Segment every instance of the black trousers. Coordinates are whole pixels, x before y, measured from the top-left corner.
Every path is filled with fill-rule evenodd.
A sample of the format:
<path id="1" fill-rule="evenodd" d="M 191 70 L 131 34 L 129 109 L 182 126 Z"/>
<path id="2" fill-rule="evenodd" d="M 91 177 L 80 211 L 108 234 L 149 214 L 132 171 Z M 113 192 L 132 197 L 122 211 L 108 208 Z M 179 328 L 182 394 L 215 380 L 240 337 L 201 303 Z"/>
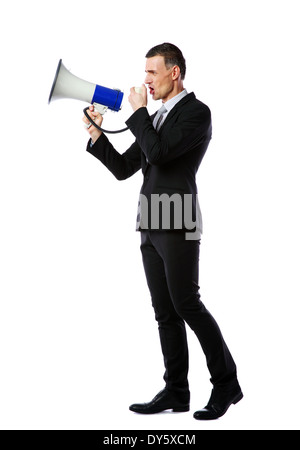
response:
<path id="1" fill-rule="evenodd" d="M 204 352 L 211 377 L 211 381 L 214 386 L 232 387 L 237 383 L 236 366 L 216 322 L 200 299 L 198 280 L 200 240 L 186 240 L 184 231 L 148 231 L 141 231 L 141 249 L 146 277 L 158 326 L 165 367 L 164 379 L 167 389 L 180 393 L 188 392 L 188 350 L 185 323 L 194 331 Z"/>

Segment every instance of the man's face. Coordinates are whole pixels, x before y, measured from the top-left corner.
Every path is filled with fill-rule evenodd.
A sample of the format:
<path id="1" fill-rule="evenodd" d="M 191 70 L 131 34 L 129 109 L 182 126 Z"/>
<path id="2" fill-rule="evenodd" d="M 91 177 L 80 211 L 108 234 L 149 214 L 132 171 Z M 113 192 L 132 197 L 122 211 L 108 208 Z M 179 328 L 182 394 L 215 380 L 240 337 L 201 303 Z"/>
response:
<path id="1" fill-rule="evenodd" d="M 150 94 L 154 100 L 161 100 L 165 102 L 173 96 L 171 94 L 173 90 L 174 84 L 172 74 L 172 68 L 168 69 L 166 68 L 163 56 L 154 56 L 146 60 L 146 68 L 145 70 L 147 74 L 144 83 L 148 85 Z"/>

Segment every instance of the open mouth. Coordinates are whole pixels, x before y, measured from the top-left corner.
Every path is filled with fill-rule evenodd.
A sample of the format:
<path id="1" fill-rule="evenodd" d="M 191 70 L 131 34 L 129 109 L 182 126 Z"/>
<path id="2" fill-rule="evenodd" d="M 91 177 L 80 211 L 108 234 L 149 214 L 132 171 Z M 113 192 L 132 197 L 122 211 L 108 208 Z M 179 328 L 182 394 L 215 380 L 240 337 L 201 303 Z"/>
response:
<path id="1" fill-rule="evenodd" d="M 149 89 L 150 95 L 154 95 L 154 91 L 155 92 L 153 87 L 149 86 Z"/>

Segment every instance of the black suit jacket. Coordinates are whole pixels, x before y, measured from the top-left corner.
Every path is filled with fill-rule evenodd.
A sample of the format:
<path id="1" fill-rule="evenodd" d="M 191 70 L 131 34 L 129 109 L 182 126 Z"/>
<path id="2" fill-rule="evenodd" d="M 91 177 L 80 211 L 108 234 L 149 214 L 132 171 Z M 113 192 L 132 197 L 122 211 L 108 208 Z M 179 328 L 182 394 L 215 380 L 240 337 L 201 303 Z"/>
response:
<path id="1" fill-rule="evenodd" d="M 115 149 L 103 133 L 93 146 L 88 143 L 87 150 L 104 164 L 114 175 L 119 180 L 125 180 L 142 168 L 144 179 L 140 194 L 138 229 L 178 229 L 190 230 L 192 221 L 201 231 L 202 221 L 197 195 L 196 174 L 210 141 L 212 129 L 211 122 L 211 114 L 209 108 L 195 97 L 194 93 L 190 93 L 178 102 L 172 109 L 158 132 L 154 128 L 152 123 L 155 115 L 150 116 L 146 108 L 140 108 L 132 115 L 126 123 L 134 135 L 136 140 L 126 152 L 121 154 Z M 170 218 L 164 222 L 163 215 L 166 211 Z M 187 213 L 192 216 L 187 219 Z M 159 204 L 160 211 L 156 210 Z M 180 198 L 182 208 L 180 209 Z M 161 210 L 165 207 L 165 211 Z"/>

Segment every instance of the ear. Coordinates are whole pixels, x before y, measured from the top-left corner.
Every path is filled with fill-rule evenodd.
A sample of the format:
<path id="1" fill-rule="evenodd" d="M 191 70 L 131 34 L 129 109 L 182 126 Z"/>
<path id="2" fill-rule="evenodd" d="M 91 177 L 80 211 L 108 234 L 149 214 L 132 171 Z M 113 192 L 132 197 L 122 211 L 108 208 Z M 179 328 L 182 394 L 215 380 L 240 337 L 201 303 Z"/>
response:
<path id="1" fill-rule="evenodd" d="M 178 65 L 175 65 L 172 69 L 172 78 L 174 81 L 178 79 L 179 78 L 181 74 L 180 69 Z"/>

